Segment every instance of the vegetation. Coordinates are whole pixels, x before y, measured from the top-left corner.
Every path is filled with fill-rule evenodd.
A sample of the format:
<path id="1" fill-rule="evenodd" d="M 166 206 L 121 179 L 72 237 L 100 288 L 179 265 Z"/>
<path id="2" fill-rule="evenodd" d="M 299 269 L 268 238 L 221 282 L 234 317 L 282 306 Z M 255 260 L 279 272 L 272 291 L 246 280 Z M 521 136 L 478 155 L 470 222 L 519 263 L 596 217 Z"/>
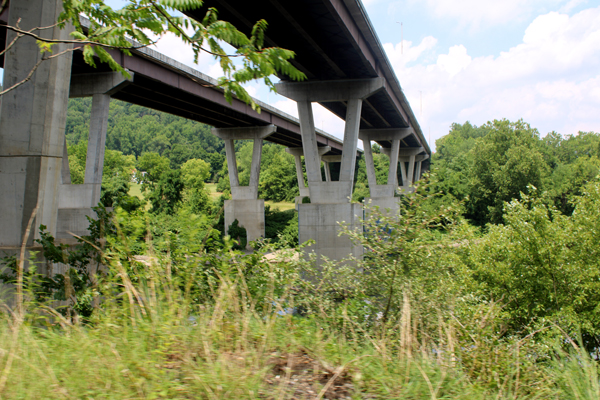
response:
<path id="1" fill-rule="evenodd" d="M 103 180 L 103 205 L 115 208 L 109 215 L 102 209 L 79 247 L 60 245 L 44 230 L 40 242 L 46 260 L 63 265 L 65 273 L 51 274 L 33 256 L 24 272 L 24 311 L 8 306 L 0 317 L 0 394 L 7 398 L 304 398 L 597 399 L 600 395 L 597 362 L 600 350 L 599 286 L 600 250 L 600 135 L 591 132 L 565 138 L 553 132 L 543 138 L 525 122 L 493 121 L 480 127 L 454 124 L 449 134 L 438 141 L 430 173 L 414 193 L 398 198 L 402 212 L 395 217 L 377 209 L 367 210 L 364 230 L 343 232 L 366 249 L 364 260 L 329 262 L 317 270 L 299 255 L 297 212 L 265 208 L 267 240 L 254 244 L 255 252 L 246 253 L 246 231 L 236 223 L 223 227 L 223 202 L 227 197 L 228 175 L 222 146 L 205 125 L 112 101 Z M 266 144 L 261 165 L 260 196 L 270 201 L 289 201 L 298 195 L 293 159 L 279 146 Z M 67 131 L 72 182 L 82 183 L 86 153 L 85 130 L 76 121 L 85 120 L 90 104 L 77 98 L 71 104 Z M 252 150 L 250 142 L 236 142 L 240 182 L 247 183 Z M 16 285 L 22 261 L 8 256 L 0 280 Z M 363 159 L 357 165 L 355 202 L 369 195 Z M 388 160 L 373 146 L 378 181 L 385 181 Z M 140 196 L 129 195 L 133 182 Z"/>
<path id="2" fill-rule="evenodd" d="M 370 251 L 357 268 L 329 263 L 316 272 L 309 262 L 295 257 L 293 249 L 281 251 L 268 261 L 269 245 L 247 256 L 232 249 L 229 240 L 214 248 L 199 244 L 201 223 L 187 216 L 185 231 L 177 232 L 147 224 L 150 213 L 117 211 L 113 216 L 102 215 L 97 226 L 103 226 L 103 234 L 86 238 L 102 261 L 84 293 L 75 280 L 66 279 L 57 288 L 42 287 L 31 269 L 24 282 L 25 313 L 2 314 L 0 391 L 6 398 L 249 398 L 447 398 L 482 399 L 493 398 L 596 399 L 599 395 L 597 364 L 589 353 L 597 350 L 598 325 L 594 310 L 598 264 L 597 253 L 580 250 L 598 248 L 597 228 L 600 205 L 600 181 L 586 183 L 571 216 L 558 217 L 546 205 L 528 196 L 507 206 L 506 225 L 493 227 L 483 235 L 460 216 L 460 204 L 434 210 L 428 205 L 437 198 L 427 183 L 403 199 L 400 219 L 370 209 L 366 232 L 346 232 Z M 45 239 L 43 249 L 75 267 L 77 256 Z M 61 307 L 47 301 L 63 298 Z"/>
<path id="3" fill-rule="evenodd" d="M 290 398 L 421 399 L 599 399 L 598 360 L 600 356 L 599 282 L 600 266 L 600 135 L 591 132 L 565 137 L 553 132 L 544 137 L 523 121 L 494 120 L 480 127 L 454 123 L 449 134 L 438 141 L 430 175 L 411 193 L 398 198 L 401 212 L 395 216 L 378 209 L 367 209 L 363 230 L 342 232 L 366 249 L 364 258 L 325 262 L 319 269 L 300 255 L 296 212 L 265 209 L 267 239 L 251 245 L 257 250 L 246 253 L 246 230 L 237 223 L 223 227 L 223 204 L 228 194 L 227 168 L 221 143 L 201 124 L 115 101 L 111 106 L 101 205 L 86 237 L 78 238 L 79 246 L 59 245 L 43 226 L 39 238 L 44 264 L 37 255 L 4 258 L 0 280 L 18 294 L 0 308 L 0 395 L 7 398 L 134 398 L 281 399 Z M 216 20 L 212 10 L 194 38 L 185 38 L 198 52 L 213 28 L 244 52 L 264 60 L 236 72 L 224 57 L 228 95 L 257 68 L 268 76 L 289 54 L 261 48 L 265 25 L 258 24 L 249 39 Z M 126 34 L 148 41 L 133 25 L 163 22 L 171 30 L 178 28 L 165 16 L 156 16 L 164 7 L 152 0 L 134 1 L 121 13 L 98 9 L 98 1 L 65 1 L 67 13 L 77 16 L 86 6 L 96 25 L 123 20 Z M 278 146 L 266 144 L 261 167 L 260 197 L 274 201 L 289 201 L 298 195 L 293 159 Z M 72 183 L 83 183 L 89 101 L 75 98 L 70 104 L 67 138 Z M 248 142 L 236 142 L 240 181 L 247 184 L 252 149 Z M 363 161 L 357 163 L 355 202 L 369 195 Z M 388 160 L 373 146 L 378 183 L 385 181 Z M 94 26 L 89 35 L 107 41 L 119 32 Z M 193 5 L 195 1 L 166 2 L 177 10 Z M 140 186 L 142 198 L 130 195 L 132 181 Z M 223 194 L 212 197 L 208 181 Z M 216 42 L 211 49 L 224 58 Z"/>

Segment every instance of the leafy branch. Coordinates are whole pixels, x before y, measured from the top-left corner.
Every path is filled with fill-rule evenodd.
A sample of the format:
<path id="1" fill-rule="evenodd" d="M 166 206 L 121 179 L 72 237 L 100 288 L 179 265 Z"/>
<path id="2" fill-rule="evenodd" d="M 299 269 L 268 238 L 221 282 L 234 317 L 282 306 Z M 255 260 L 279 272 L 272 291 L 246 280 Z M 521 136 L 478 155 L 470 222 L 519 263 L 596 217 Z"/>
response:
<path id="1" fill-rule="evenodd" d="M 216 8 L 209 8 L 201 22 L 185 17 L 173 16 L 174 12 L 184 12 L 202 7 L 202 0 L 130 0 L 123 8 L 115 10 L 100 0 L 63 0 L 63 9 L 56 24 L 48 27 L 37 27 L 27 31 L 17 25 L 6 27 L 16 35 L 5 51 L 12 47 L 19 38 L 28 37 L 35 39 L 42 53 L 51 53 L 54 45 L 65 44 L 82 49 L 84 61 L 94 67 L 99 60 L 127 77 L 128 72 L 108 53 L 107 49 L 116 49 L 130 56 L 132 50 L 153 45 L 167 33 L 174 34 L 193 49 L 195 63 L 203 52 L 217 59 L 225 76 L 218 79 L 218 86 L 223 89 L 225 98 L 231 102 L 234 95 L 260 113 L 260 109 L 243 86 L 246 82 L 261 80 L 274 92 L 275 86 L 269 77 L 275 74 L 287 75 L 294 80 L 304 80 L 306 76 L 289 62 L 295 55 L 294 51 L 278 48 L 263 48 L 265 32 L 269 25 L 262 19 L 255 24 L 249 37 L 235 28 L 232 24 L 218 19 Z M 46 38 L 38 31 L 57 27 L 64 29 L 69 26 L 71 39 Z M 0 95 L 14 89 L 29 80 L 42 62 L 53 57 L 42 57 L 23 81 L 4 90 Z M 223 43 L 235 47 L 235 53 L 229 54 L 224 50 Z M 242 66 L 235 66 L 233 58 L 240 58 Z M 88 19 L 90 24 L 82 22 L 81 15 Z M 6 0 L 2 0 L 0 11 L 6 6 Z M 74 50 L 70 49 L 56 55 Z"/>

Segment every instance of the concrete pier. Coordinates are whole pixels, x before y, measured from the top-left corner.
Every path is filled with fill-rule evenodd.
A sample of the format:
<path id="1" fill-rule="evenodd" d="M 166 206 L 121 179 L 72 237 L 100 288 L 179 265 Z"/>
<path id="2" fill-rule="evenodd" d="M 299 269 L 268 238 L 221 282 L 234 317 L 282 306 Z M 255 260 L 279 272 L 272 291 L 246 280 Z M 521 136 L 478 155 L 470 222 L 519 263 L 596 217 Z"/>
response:
<path id="1" fill-rule="evenodd" d="M 335 261 L 351 255 L 361 258 L 363 251 L 362 247 L 354 244 L 347 238 L 338 236 L 341 229 L 339 224 L 343 222 L 353 229 L 362 227 L 362 205 L 349 203 L 352 195 L 356 159 L 357 145 L 363 100 L 383 88 L 383 80 L 377 79 L 293 83 L 285 82 L 277 84 L 277 89 L 280 94 L 297 102 L 310 200 L 311 204 L 298 204 L 299 220 L 299 241 L 303 242 L 309 239 L 315 240 L 315 244 L 305 248 L 306 253 L 314 252 L 317 256 L 317 265 L 321 264 L 324 256 Z M 321 156 L 317 145 L 312 108 L 312 102 L 328 102 L 331 101 L 346 101 L 346 113 L 343 145 L 339 181 L 331 181 L 331 175 L 326 166 L 326 181 L 322 181 L 321 168 Z"/>
<path id="2" fill-rule="evenodd" d="M 37 212 L 28 244 L 32 244 L 34 237 L 39 237 L 39 226 L 43 224 L 51 234 L 55 234 L 57 229 L 59 196 L 70 77 L 72 55 L 68 52 L 60 57 L 41 62 L 31 79 L 3 96 L 0 108 L 0 202 L 2 208 L 0 215 L 0 246 L 6 248 L 20 247 L 30 217 L 37 206 Z M 20 18 L 19 25 L 24 30 L 54 25 L 62 9 L 61 3 L 54 0 L 21 0 L 9 2 L 9 25 L 16 25 Z M 43 56 L 34 38 L 22 37 L 5 53 L 3 88 L 8 88 L 24 80 Z M 59 39 L 69 39 L 67 31 L 54 27 L 34 32 L 44 37 Z M 53 47 L 53 55 L 69 49 L 69 44 L 58 44 Z M 7 44 L 15 38 L 15 33 L 7 30 Z"/>
<path id="3" fill-rule="evenodd" d="M 73 76 L 70 85 L 69 97 L 92 97 L 92 103 L 84 184 L 71 184 L 67 157 L 66 145 L 63 153 L 62 178 L 58 208 L 58 224 L 55 236 L 58 239 L 70 239 L 73 233 L 79 236 L 87 235 L 89 223 L 87 217 L 96 217 L 92 208 L 98 206 L 101 196 L 102 177 L 110 100 L 111 96 L 132 82 L 133 76 L 127 80 L 121 73 L 115 72 L 88 74 Z"/>
<path id="4" fill-rule="evenodd" d="M 264 207 L 264 200 L 258 198 L 258 187 L 260 179 L 260 168 L 263 143 L 264 139 L 276 132 L 276 128 L 273 124 L 268 126 L 229 128 L 213 128 L 212 133 L 224 140 L 228 167 L 232 199 L 225 201 L 225 231 L 237 219 L 240 227 L 245 227 L 247 234 L 248 243 L 265 237 Z M 248 186 L 241 186 L 239 180 L 235 153 L 234 140 L 253 140 L 253 151 L 250 180 Z"/>

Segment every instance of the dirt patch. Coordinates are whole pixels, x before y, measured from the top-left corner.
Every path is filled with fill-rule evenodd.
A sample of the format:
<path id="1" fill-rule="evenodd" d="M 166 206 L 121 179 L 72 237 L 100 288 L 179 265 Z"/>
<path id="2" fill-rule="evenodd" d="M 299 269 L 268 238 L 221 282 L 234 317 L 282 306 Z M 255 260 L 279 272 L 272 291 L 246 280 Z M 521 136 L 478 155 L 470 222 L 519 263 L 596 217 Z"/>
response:
<path id="1" fill-rule="evenodd" d="M 334 400 L 350 399 L 355 390 L 350 373 L 342 367 L 333 367 L 317 360 L 305 353 L 299 353 L 278 355 L 274 354 L 270 361 L 272 368 L 265 379 L 270 390 L 261 397 L 268 400 L 275 399 L 300 400 L 317 399 L 321 393 L 321 399 Z"/>

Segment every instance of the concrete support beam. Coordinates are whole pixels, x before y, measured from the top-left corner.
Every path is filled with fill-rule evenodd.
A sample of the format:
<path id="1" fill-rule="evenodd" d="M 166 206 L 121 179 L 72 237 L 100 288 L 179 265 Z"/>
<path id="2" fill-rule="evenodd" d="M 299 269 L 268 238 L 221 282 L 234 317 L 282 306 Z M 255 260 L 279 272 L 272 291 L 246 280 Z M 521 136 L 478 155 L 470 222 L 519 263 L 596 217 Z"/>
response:
<path id="1" fill-rule="evenodd" d="M 234 128 L 213 128 L 212 133 L 224 140 L 246 140 L 265 139 L 271 135 L 276 132 L 276 125 L 268 125 L 266 126 L 236 127 Z"/>
<path id="2" fill-rule="evenodd" d="M 323 102 L 346 101 L 350 99 L 364 99 L 384 88 L 385 82 L 383 78 L 373 78 L 371 79 L 341 80 L 331 81 L 286 82 L 276 84 L 277 92 L 282 95 L 298 102 Z"/>
<path id="3" fill-rule="evenodd" d="M 402 148 L 399 152 L 399 157 L 406 157 L 415 156 L 425 151 L 423 147 L 418 147 L 414 148 Z"/>
<path id="4" fill-rule="evenodd" d="M 230 180 L 232 199 L 225 202 L 225 230 L 237 219 L 240 226 L 246 228 L 248 243 L 257 240 L 265 235 L 264 214 L 264 200 L 258 199 L 258 187 L 260 179 L 260 170 L 263 142 L 265 138 L 276 132 L 276 125 L 233 128 L 213 128 L 212 133 L 224 140 Z M 244 187 L 240 185 L 237 168 L 237 162 L 235 153 L 234 140 L 253 140 L 253 152 L 249 185 Z"/>
<path id="5" fill-rule="evenodd" d="M 72 53 L 68 52 L 61 56 L 42 62 L 29 80 L 2 97 L 0 109 L 0 202 L 2 208 L 0 215 L 0 246 L 10 249 L 20 246 L 30 217 L 37 206 L 37 213 L 28 243 L 38 236 L 40 224 L 46 225 L 49 232 L 55 236 L 57 227 L 59 191 L 61 176 Z M 10 2 L 8 24 L 14 26 L 18 23 L 21 29 L 28 30 L 38 27 L 52 27 L 35 32 L 45 38 L 69 40 L 68 29 L 61 30 L 55 25 L 62 8 L 60 2 L 55 0 L 19 0 Z M 3 87 L 8 88 L 24 80 L 42 56 L 34 38 L 22 37 L 5 53 Z M 62 43 L 53 47 L 54 55 L 69 49 L 71 45 Z M 11 43 L 15 38 L 15 32 L 7 31 L 6 43 Z"/>
<path id="6" fill-rule="evenodd" d="M 364 140 L 379 141 L 396 139 L 397 140 L 402 140 L 407 137 L 411 135 L 415 135 L 414 129 L 410 128 L 388 128 L 384 129 L 361 129 L 359 133 L 359 139 Z"/>
<path id="7" fill-rule="evenodd" d="M 119 72 L 108 72 L 104 73 L 80 74 L 71 76 L 69 95 L 70 98 L 85 97 L 89 97 L 100 93 L 109 95 L 109 96 L 114 94 L 133 82 L 134 73 L 130 72 L 131 77 L 127 78 Z"/>

